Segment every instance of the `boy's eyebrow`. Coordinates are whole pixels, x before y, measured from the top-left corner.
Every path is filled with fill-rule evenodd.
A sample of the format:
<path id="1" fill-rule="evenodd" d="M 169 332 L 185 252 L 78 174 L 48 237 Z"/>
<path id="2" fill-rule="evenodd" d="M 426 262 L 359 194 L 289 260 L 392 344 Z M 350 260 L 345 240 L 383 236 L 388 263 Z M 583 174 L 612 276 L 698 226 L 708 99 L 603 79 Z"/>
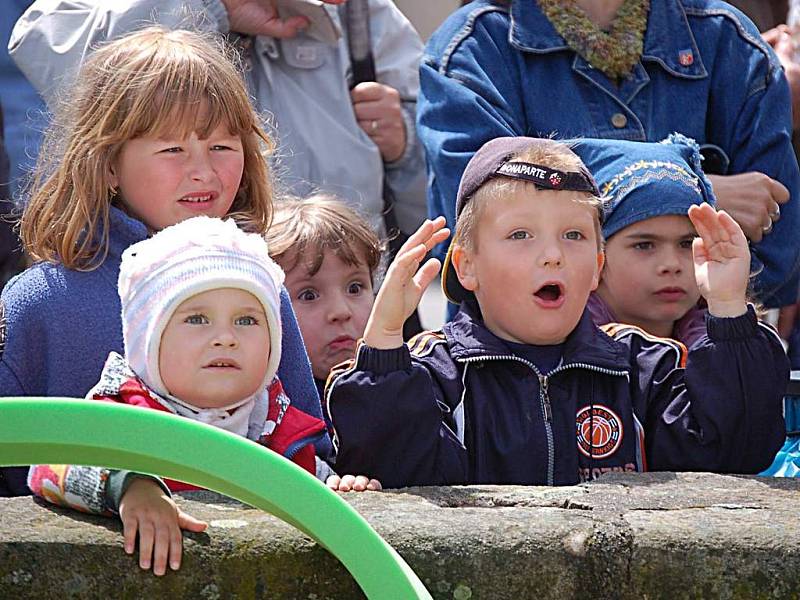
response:
<path id="1" fill-rule="evenodd" d="M 652 232 L 636 232 L 634 233 L 623 234 L 623 238 L 630 240 L 660 241 L 671 239 L 674 239 L 673 236 L 668 236 L 662 235 Z M 676 237 L 681 239 L 697 237 L 695 231 L 687 231 Z"/>

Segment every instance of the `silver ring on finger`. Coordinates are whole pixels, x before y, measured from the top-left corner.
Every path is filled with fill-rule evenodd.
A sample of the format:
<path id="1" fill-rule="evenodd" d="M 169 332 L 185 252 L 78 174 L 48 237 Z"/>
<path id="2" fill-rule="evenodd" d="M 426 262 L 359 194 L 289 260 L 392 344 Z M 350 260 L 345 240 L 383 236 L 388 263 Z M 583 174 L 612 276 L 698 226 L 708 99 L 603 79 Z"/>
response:
<path id="1" fill-rule="evenodd" d="M 774 211 L 768 213 L 771 220 L 773 221 L 777 220 L 780 216 L 781 212 L 780 209 L 780 205 L 776 205 Z"/>
<path id="2" fill-rule="evenodd" d="M 770 218 L 769 224 L 765 226 L 762 227 L 762 231 L 764 235 L 768 234 L 772 231 L 773 227 L 773 222 Z"/>

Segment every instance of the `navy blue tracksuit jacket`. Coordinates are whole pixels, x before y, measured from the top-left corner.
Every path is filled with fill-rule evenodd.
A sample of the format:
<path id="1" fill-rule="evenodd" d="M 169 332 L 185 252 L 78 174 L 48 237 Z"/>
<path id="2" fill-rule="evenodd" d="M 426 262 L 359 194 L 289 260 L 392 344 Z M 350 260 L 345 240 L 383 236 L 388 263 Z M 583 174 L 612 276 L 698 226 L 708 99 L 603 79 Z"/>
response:
<path id="1" fill-rule="evenodd" d="M 355 359 L 332 375 L 326 391 L 327 410 L 334 426 L 338 471 L 363 473 L 381 480 L 385 487 L 464 484 L 574 484 L 609 471 L 682 470 L 755 473 L 768 466 L 785 438 L 782 399 L 788 377 L 789 364 L 775 331 L 757 321 L 752 309 L 739 318 L 707 318 L 707 333 L 689 350 L 674 340 L 654 337 L 635 327 L 623 325 L 593 326 L 587 311 L 565 342 L 561 364 L 548 373 L 540 373 L 535 365 L 511 353 L 507 345 L 484 327 L 476 305 L 464 303 L 453 321 L 439 331 L 422 333 L 401 349 L 379 350 L 360 344 Z"/>

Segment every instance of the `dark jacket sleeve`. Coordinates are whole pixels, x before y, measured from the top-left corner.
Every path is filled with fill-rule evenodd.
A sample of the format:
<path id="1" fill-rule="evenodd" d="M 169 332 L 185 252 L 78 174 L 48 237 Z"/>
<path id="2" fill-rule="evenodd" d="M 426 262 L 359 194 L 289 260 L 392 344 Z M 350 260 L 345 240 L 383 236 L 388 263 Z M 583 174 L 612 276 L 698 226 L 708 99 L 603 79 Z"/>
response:
<path id="1" fill-rule="evenodd" d="M 456 435 L 453 424 L 449 422 L 450 409 L 443 399 L 445 394 L 440 377 L 434 378 L 431 371 L 424 362 L 412 357 L 407 346 L 389 350 L 374 349 L 362 344 L 358 349 L 355 360 L 347 367 L 330 378 L 326 392 L 327 406 L 334 428 L 334 442 L 337 447 L 336 469 L 340 473 L 364 474 L 379 479 L 385 487 L 401 487 L 415 485 L 446 485 L 466 482 L 466 451 Z M 451 369 L 443 372 L 445 376 L 454 374 L 455 366 L 450 362 Z M 460 384 L 457 376 L 448 380 Z"/>
<path id="2" fill-rule="evenodd" d="M 768 466 L 783 443 L 785 431 L 782 409 L 782 399 L 789 376 L 788 360 L 776 334 L 771 328 L 758 322 L 751 306 L 746 315 L 734 318 L 716 318 L 709 315 L 707 320 L 708 334 L 694 345 L 688 355 L 684 347 L 638 336 L 630 336 L 631 351 L 636 355 L 635 379 L 631 381 L 640 397 L 634 403 L 638 418 L 643 419 L 648 466 L 652 470 L 701 470 L 717 472 L 756 473 Z"/>

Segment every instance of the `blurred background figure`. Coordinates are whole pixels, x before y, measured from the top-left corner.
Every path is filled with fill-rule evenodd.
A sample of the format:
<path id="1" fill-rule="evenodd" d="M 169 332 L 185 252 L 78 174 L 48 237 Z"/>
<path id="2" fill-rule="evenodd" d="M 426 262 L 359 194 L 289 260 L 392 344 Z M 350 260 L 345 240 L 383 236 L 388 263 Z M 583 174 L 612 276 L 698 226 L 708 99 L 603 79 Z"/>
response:
<path id="1" fill-rule="evenodd" d="M 27 174 L 32 169 L 41 139 L 41 135 L 44 125 L 44 104 L 38 94 L 13 62 L 6 49 L 11 31 L 16 21 L 30 4 L 31 0 L 5 0 L 0 7 L 0 30 L 2 34 L 3 46 L 0 52 L 0 136 L 0 222 L 0 287 L 24 266 L 24 259 L 17 236 L 12 226 L 14 203 L 24 186 Z"/>

